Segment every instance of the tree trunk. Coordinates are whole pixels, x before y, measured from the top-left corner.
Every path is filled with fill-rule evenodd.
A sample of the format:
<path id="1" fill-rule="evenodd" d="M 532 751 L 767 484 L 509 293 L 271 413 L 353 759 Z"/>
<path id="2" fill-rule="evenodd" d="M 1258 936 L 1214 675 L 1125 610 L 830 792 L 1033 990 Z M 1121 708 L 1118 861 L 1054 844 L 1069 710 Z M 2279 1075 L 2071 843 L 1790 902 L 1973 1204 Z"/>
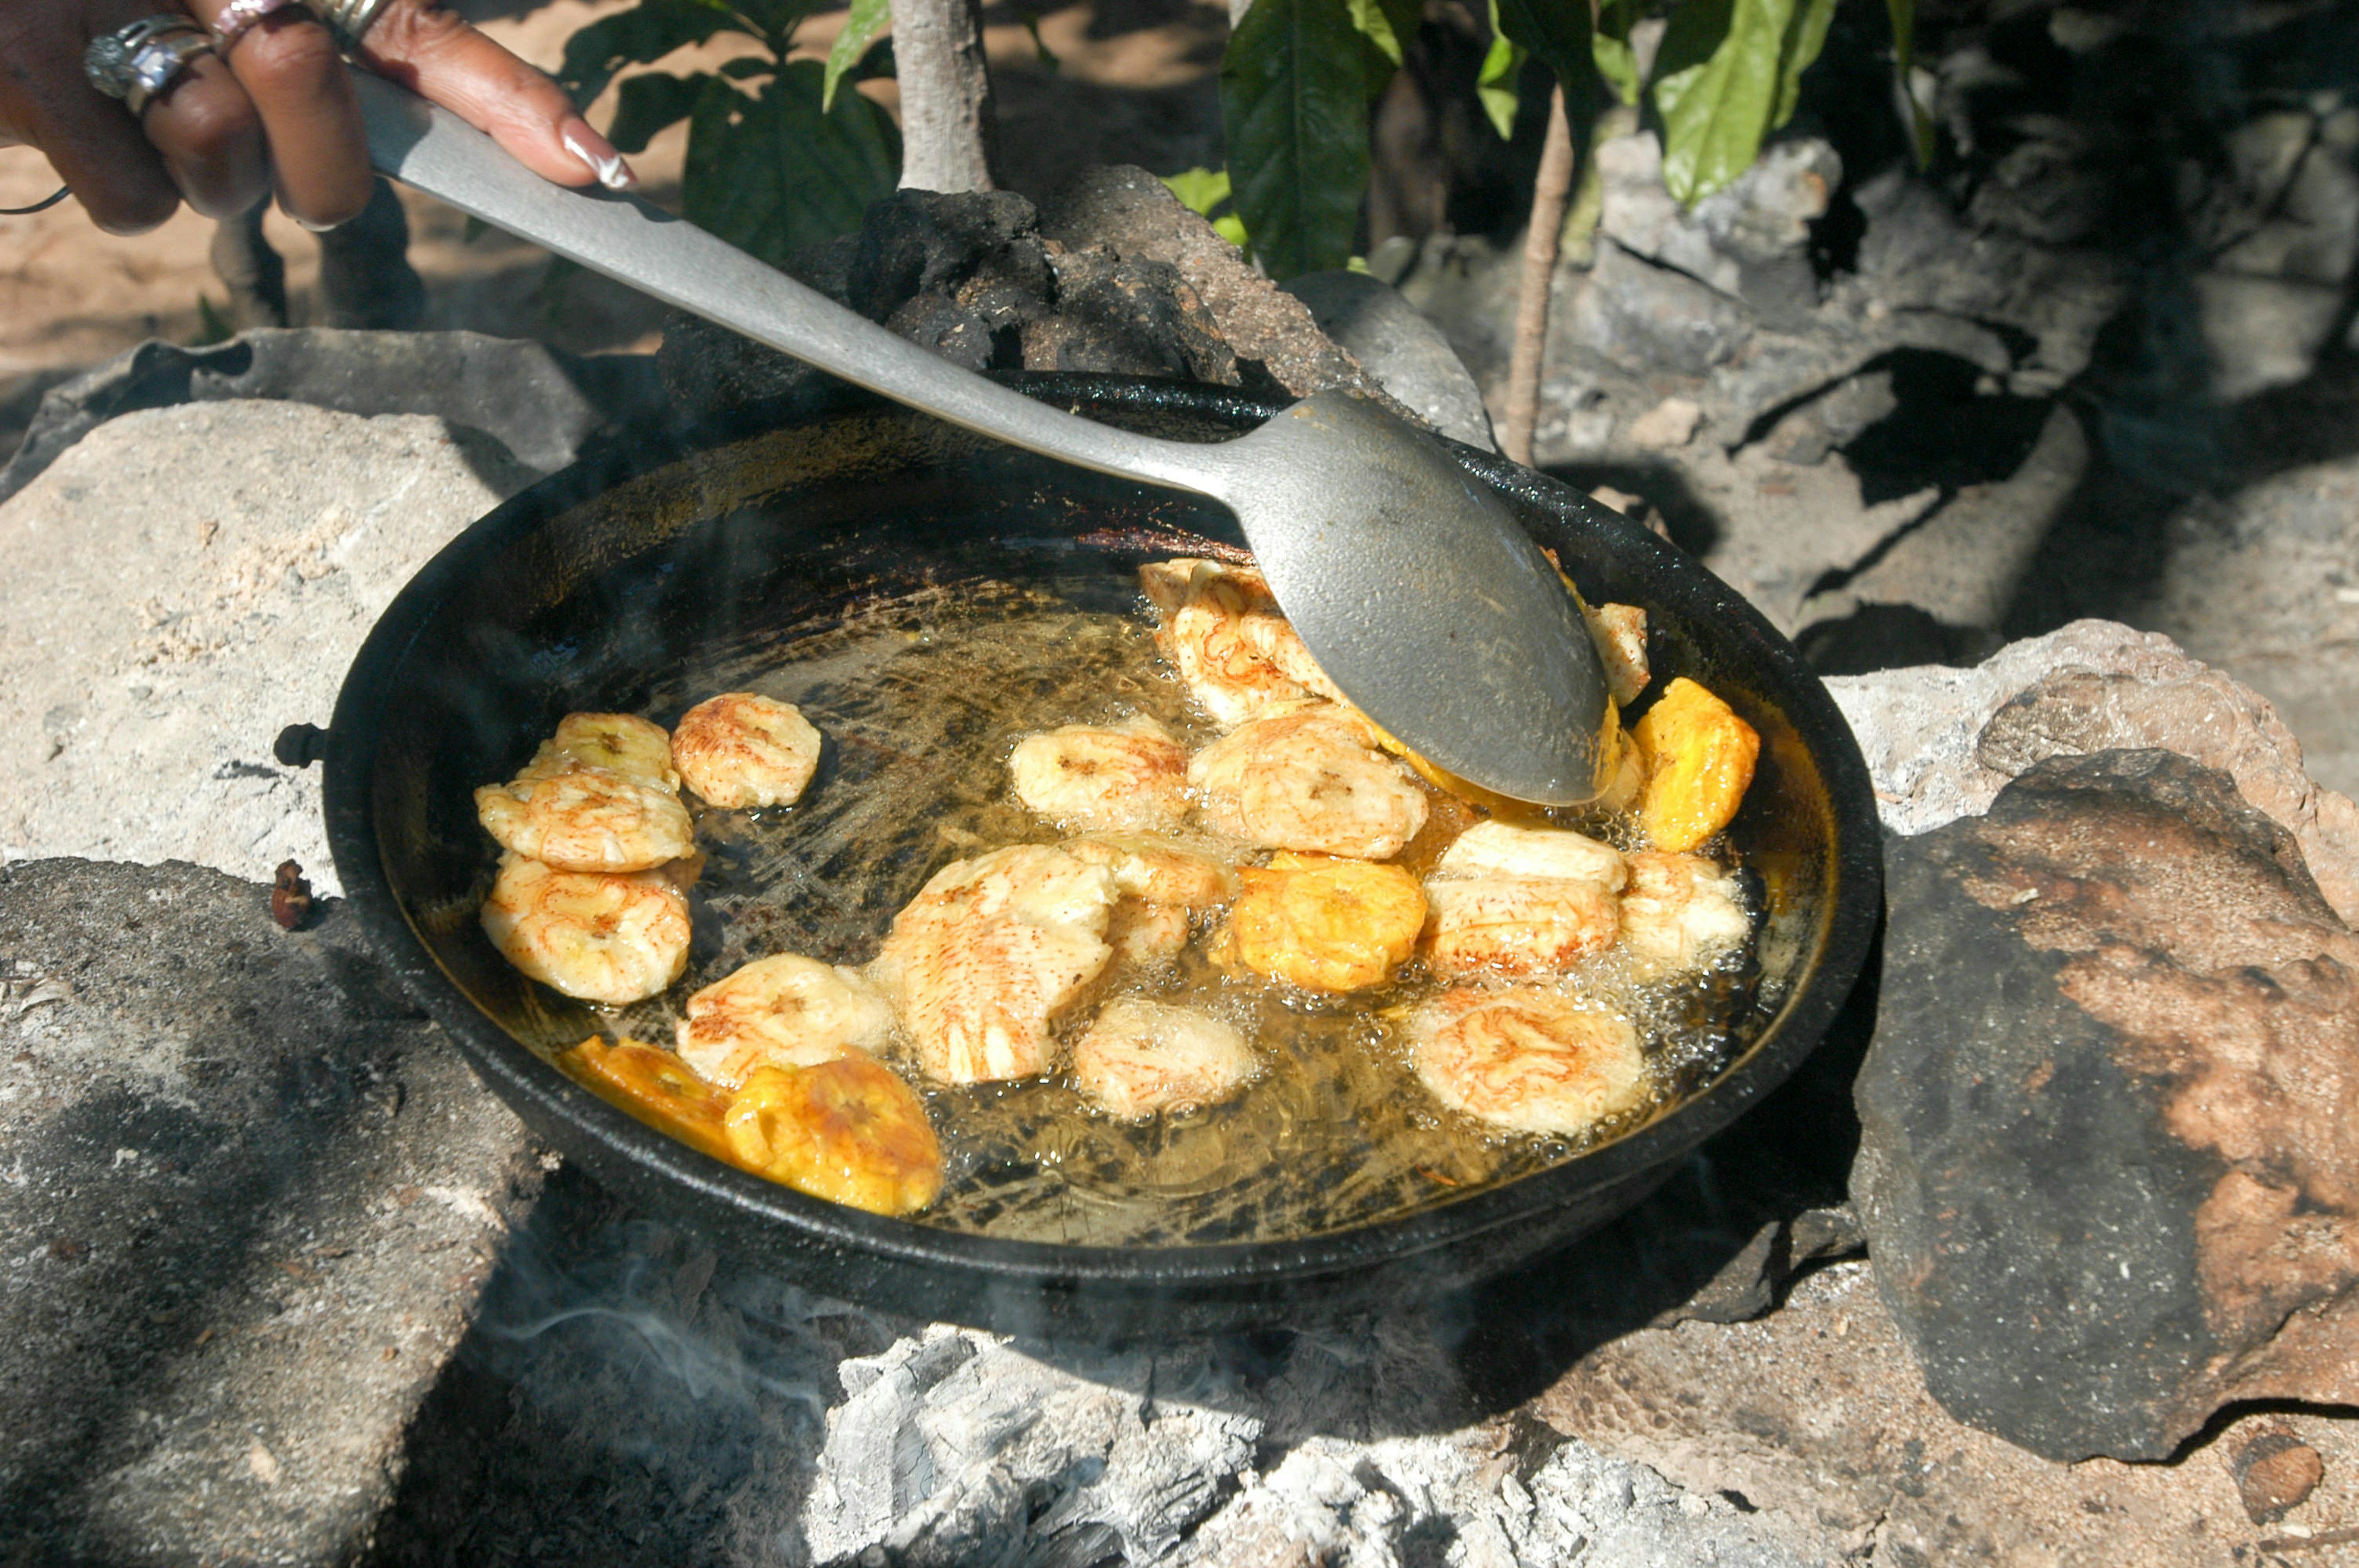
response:
<path id="1" fill-rule="evenodd" d="M 946 192 L 986 191 L 995 189 L 991 168 L 995 126 L 990 80 L 982 38 L 979 0 L 891 0 L 893 51 L 900 90 L 903 146 L 901 188 Z"/>
<path id="2" fill-rule="evenodd" d="M 1561 87 L 1552 91 L 1549 125 L 1536 181 L 1533 208 L 1527 234 L 1501 434 L 1502 452 L 1512 460 L 1528 466 L 1532 460 L 1542 356 L 1546 338 L 1550 293 L 1575 162 L 1574 149 Z"/>

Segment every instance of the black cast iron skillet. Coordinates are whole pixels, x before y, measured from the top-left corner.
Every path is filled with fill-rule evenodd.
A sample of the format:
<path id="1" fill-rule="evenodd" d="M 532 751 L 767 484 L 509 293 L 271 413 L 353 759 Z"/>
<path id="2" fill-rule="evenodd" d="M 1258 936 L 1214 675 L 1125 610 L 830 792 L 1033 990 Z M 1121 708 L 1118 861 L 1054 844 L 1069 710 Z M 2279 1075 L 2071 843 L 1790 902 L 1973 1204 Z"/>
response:
<path id="1" fill-rule="evenodd" d="M 1492 1276 L 1563 1245 L 1637 1201 L 1690 1150 L 1775 1088 L 1814 1045 L 1855 979 L 1880 903 L 1877 822 L 1864 767 L 1843 719 L 1791 646 L 1735 594 L 1667 543 L 1560 483 L 1470 448 L 1455 449 L 1471 475 L 1501 492 L 1592 599 L 1646 606 L 1656 686 L 1683 673 L 1722 695 L 1762 734 L 1758 772 L 1730 838 L 1766 894 L 1756 1000 L 1728 1065 L 1674 1109 L 1617 1141 L 1534 1174 L 1386 1221 L 1276 1241 L 1122 1249 L 1018 1242 L 884 1218 L 819 1201 L 713 1162 L 598 1099 L 527 1048 L 580 1039 L 587 1015 L 519 978 L 494 955 L 474 920 L 495 855 L 474 821 L 471 788 L 508 775 L 568 709 L 639 709 L 669 670 L 860 582 L 907 588 L 973 546 L 1160 528 L 1234 539 L 1234 524 L 1217 506 L 1048 463 L 839 387 L 677 437 L 653 436 L 619 444 L 527 491 L 465 531 L 391 603 L 348 673 L 324 750 L 329 840 L 355 915 L 402 982 L 534 1132 L 637 1206 L 824 1293 L 902 1312 L 1020 1332 L 1297 1325 Z M 1215 388 L 1104 377 L 1025 375 L 1016 384 L 1096 418 L 1182 438 L 1216 439 L 1266 419 L 1277 406 Z"/>

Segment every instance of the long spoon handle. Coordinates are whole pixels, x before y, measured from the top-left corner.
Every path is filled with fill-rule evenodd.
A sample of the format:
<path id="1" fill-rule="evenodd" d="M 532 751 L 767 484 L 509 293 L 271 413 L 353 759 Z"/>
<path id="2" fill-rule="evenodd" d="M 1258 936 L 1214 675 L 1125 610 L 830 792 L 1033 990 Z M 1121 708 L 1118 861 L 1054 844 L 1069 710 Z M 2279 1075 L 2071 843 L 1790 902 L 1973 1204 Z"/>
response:
<path id="1" fill-rule="evenodd" d="M 377 171 L 565 258 L 885 396 L 954 424 L 1060 460 L 1118 475 L 1212 495 L 1210 449 L 1128 433 L 1068 414 L 950 363 L 718 239 L 634 196 L 558 187 L 531 173 L 487 136 L 452 114 L 380 78 L 355 72 L 372 163 Z"/>

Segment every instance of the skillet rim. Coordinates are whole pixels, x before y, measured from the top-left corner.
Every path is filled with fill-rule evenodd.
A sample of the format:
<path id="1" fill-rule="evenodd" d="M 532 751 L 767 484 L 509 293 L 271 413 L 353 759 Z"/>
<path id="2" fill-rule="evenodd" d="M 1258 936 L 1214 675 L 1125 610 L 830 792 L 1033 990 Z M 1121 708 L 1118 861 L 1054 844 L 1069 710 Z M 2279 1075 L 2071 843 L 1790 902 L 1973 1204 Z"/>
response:
<path id="1" fill-rule="evenodd" d="M 730 410 L 682 430 L 632 431 L 513 496 L 454 536 L 389 602 L 354 657 L 340 691 L 324 749 L 323 805 L 330 846 L 353 914 L 404 992 L 450 1034 L 478 1076 L 535 1130 L 604 1179 L 636 1177 L 723 1207 L 727 1223 L 785 1227 L 794 1240 L 979 1280 L 980 1293 L 944 1283 L 943 1312 L 990 1299 L 993 1284 L 1163 1297 L 1266 1295 L 1271 1288 L 1402 1264 L 1625 1187 L 1633 1199 L 1686 1154 L 1777 1088 L 1818 1044 L 1858 979 L 1881 913 L 1881 843 L 1871 784 L 1854 738 L 1820 679 L 1757 611 L 1690 557 L 1561 481 L 1462 443 L 1444 443 L 1474 475 L 1593 537 L 1647 576 L 1669 579 L 1689 619 L 1718 618 L 1771 678 L 1763 682 L 1817 766 L 1825 786 L 1832 844 L 1815 950 L 1799 966 L 1792 990 L 1747 1053 L 1695 1097 L 1604 1147 L 1528 1175 L 1402 1216 L 1291 1239 L 1129 1247 L 1018 1240 L 940 1228 L 836 1206 L 716 1162 L 610 1105 L 519 1044 L 444 973 L 402 909 L 376 842 L 371 807 L 384 713 L 402 664 L 479 566 L 549 521 L 635 477 L 732 442 L 893 405 L 834 382 L 791 396 Z M 1287 403 L 1193 384 L 1064 373 L 1005 373 L 995 376 L 1046 401 L 1245 420 L 1268 418 Z M 1551 1238 L 1549 1249 L 1575 1240 L 1585 1226 Z"/>

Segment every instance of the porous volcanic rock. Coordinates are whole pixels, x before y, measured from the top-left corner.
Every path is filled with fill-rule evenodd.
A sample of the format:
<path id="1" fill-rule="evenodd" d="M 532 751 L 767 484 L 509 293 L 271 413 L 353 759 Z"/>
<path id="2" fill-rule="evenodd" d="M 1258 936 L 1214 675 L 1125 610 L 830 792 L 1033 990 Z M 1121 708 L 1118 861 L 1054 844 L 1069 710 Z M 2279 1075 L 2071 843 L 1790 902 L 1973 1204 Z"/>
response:
<path id="1" fill-rule="evenodd" d="M 1338 387 L 1364 394 L 1413 422 L 1424 422 L 1316 325 L 1309 308 L 1248 267 L 1238 253 L 1146 170 L 1121 167 L 1087 173 L 1040 211 L 1013 192 L 947 194 L 907 189 L 871 205 L 860 230 L 795 255 L 784 269 L 822 293 L 968 370 L 1069 371 L 1171 379 L 1299 396 Z M 793 396 L 826 380 L 823 373 L 699 318 L 678 313 L 668 319 L 658 362 L 665 386 L 679 411 L 692 418 L 760 400 Z"/>
<path id="2" fill-rule="evenodd" d="M 2245 802 L 2228 775 L 2165 751 L 2137 750 L 2047 759 L 1999 791 L 1986 816 L 1887 844 L 1887 932 L 1877 1033 L 1855 1089 L 1864 1134 L 1852 1182 L 1883 1293 L 1938 1399 L 1954 1414 L 2050 1458 L 2166 1459 L 2223 1403 L 2270 1397 L 2350 1402 L 2359 1392 L 2359 938 L 2317 892 L 2292 834 Z"/>
<path id="3" fill-rule="evenodd" d="M 1887 834 L 1916 836 L 1986 809 L 2006 782 L 2044 758 L 2116 749 L 2165 748 L 2231 774 L 2241 796 L 2294 835 L 2312 880 L 2344 921 L 2359 920 L 2359 804 L 2312 781 L 2304 771 L 2302 748 L 2267 699 L 2218 670 L 2188 656 L 2167 637 L 2090 619 L 2009 645 L 1973 668 L 1922 665 L 1826 682 L 1863 748 Z"/>

